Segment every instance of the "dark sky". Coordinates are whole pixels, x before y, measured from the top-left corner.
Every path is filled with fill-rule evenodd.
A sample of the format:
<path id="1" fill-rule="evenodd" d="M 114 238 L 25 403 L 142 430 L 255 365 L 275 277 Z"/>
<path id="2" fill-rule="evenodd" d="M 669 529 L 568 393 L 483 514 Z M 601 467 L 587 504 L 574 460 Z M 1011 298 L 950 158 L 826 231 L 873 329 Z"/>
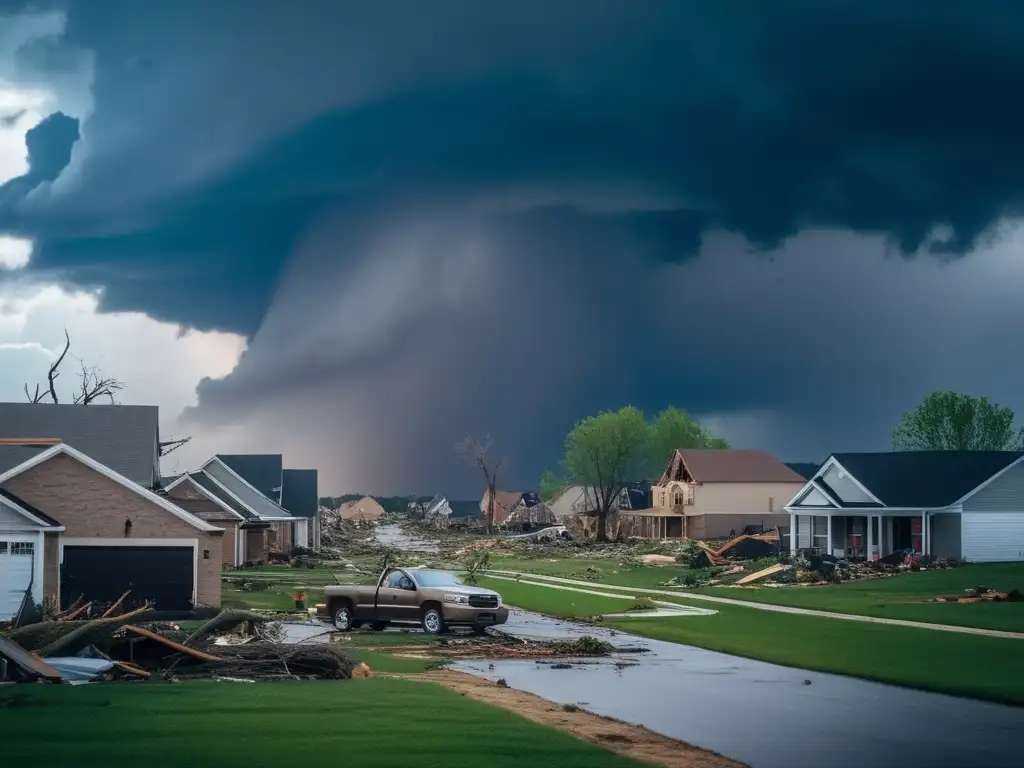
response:
<path id="1" fill-rule="evenodd" d="M 1024 410 L 1020 379 L 1022 236 L 1017 225 L 1024 188 L 1024 5 L 1010 2 L 577 0 L 320 2 L 79 0 L 60 4 L 32 3 L 26 13 L 0 20 L 0 54 L 11 82 L 55 89 L 62 109 L 28 136 L 29 173 L 0 187 L 0 233 L 36 243 L 26 272 L 74 286 L 103 287 L 103 309 L 136 311 L 191 328 L 240 332 L 250 347 L 230 377 L 200 383 L 198 405 L 181 416 L 192 435 L 234 434 L 223 450 L 285 450 L 289 465 L 319 467 L 323 491 L 476 494 L 481 482 L 453 453 L 459 437 L 489 433 L 508 464 L 507 484 L 533 486 L 541 469 L 556 463 L 564 434 L 578 418 L 630 403 L 652 412 L 671 403 L 692 411 L 739 446 L 766 448 L 787 460 L 816 461 L 833 451 L 885 449 L 897 415 L 935 388 L 956 388 Z M 24 32 L 57 21 L 56 35 Z"/>

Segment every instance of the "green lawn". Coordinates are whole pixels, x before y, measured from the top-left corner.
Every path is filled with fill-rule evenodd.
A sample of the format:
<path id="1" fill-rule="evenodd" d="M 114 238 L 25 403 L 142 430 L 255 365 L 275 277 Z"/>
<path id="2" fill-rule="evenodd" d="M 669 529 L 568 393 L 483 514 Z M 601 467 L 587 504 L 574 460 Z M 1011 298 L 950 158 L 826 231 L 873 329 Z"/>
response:
<path id="1" fill-rule="evenodd" d="M 512 768 L 519 765 L 591 768 L 622 768 L 639 765 L 592 745 L 431 684 L 392 679 L 375 679 L 344 682 L 240 684 L 211 682 L 178 684 L 101 684 L 77 687 L 55 686 L 18 686 L 0 692 L 0 740 L 3 744 L 4 764 L 51 768 L 111 762 L 113 748 L 118 762 L 142 763 L 151 768 L 218 768 L 234 766 L 277 768 L 283 764 L 350 764 L 368 767 L 400 766 L 473 765 L 485 755 L 488 768 Z"/>
<path id="2" fill-rule="evenodd" d="M 592 595 L 564 590 L 539 587 L 503 579 L 479 578 L 479 586 L 494 590 L 500 593 L 505 604 L 549 615 L 569 618 L 580 617 L 589 617 L 606 613 L 616 613 L 628 610 L 633 601 Z"/>
<path id="3" fill-rule="evenodd" d="M 1024 602 L 958 604 L 926 602 L 937 596 L 963 594 L 966 589 L 983 586 L 1007 592 L 1016 589 L 1024 594 L 1024 564 L 977 564 L 954 568 L 902 574 L 888 578 L 846 582 L 842 584 L 810 587 L 746 589 L 726 588 L 706 588 L 695 590 L 701 593 L 748 601 L 889 618 L 1020 632 L 1024 632 Z"/>
<path id="4" fill-rule="evenodd" d="M 708 603 L 683 597 L 666 599 L 683 604 L 715 608 L 717 615 L 677 618 L 635 618 L 606 621 L 604 625 L 643 636 L 696 646 L 785 665 L 866 678 L 900 685 L 1024 705 L 1024 641 L 769 612 L 756 609 Z M 576 602 L 582 599 L 604 601 L 588 607 L 596 612 L 621 611 L 624 601 L 587 596 L 548 588 L 496 580 L 486 585 L 502 592 L 508 602 L 521 608 L 557 616 L 578 616 Z M 612 592 L 615 587 L 598 587 Z"/>

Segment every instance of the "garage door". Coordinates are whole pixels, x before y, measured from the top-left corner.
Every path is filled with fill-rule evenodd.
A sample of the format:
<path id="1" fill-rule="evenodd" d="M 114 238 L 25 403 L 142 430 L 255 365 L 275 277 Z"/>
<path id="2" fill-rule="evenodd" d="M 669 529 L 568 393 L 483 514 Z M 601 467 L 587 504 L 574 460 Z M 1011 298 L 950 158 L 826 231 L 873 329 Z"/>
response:
<path id="1" fill-rule="evenodd" d="M 0 621 L 12 620 L 19 610 L 26 592 L 31 583 L 36 536 L 17 534 L 6 534 L 0 531 Z"/>
<path id="2" fill-rule="evenodd" d="M 156 610 L 187 610 L 192 608 L 194 578 L 193 551 L 191 547 L 169 546 L 75 546 L 64 546 L 61 579 L 61 605 L 66 606 L 82 595 L 88 602 L 113 603 L 127 590 L 132 590 L 128 600 L 133 604 L 152 601 Z"/>
<path id="3" fill-rule="evenodd" d="M 962 551 L 964 559 L 970 562 L 1003 562 L 1024 561 L 1024 513 L 1011 512 L 999 513 L 972 513 L 962 514 Z"/>

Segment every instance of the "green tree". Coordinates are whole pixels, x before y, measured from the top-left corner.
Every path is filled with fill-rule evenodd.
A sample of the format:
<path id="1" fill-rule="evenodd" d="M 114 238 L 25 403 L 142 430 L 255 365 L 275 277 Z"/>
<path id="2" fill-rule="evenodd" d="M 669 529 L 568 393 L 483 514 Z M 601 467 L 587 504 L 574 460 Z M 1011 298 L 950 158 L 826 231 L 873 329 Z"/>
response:
<path id="1" fill-rule="evenodd" d="M 937 391 L 928 395 L 916 409 L 903 413 L 892 435 L 892 446 L 894 451 L 925 450 L 1019 450 L 1024 444 L 1024 429 L 1014 429 L 1014 412 L 1009 408 L 992 403 L 986 398 L 946 391 Z"/>
<path id="2" fill-rule="evenodd" d="M 548 502 L 555 498 L 566 485 L 563 480 L 552 471 L 546 470 L 541 475 L 539 486 L 539 494 L 542 501 Z"/>
<path id="3" fill-rule="evenodd" d="M 627 483 L 646 476 L 650 460 L 650 428 L 641 411 L 630 405 L 617 411 L 603 412 L 578 422 L 566 437 L 563 469 L 567 483 L 594 488 L 597 499 L 597 541 L 607 541 L 607 521 L 609 513 L 616 505 L 621 492 Z"/>
<path id="4" fill-rule="evenodd" d="M 716 436 L 702 426 L 687 412 L 674 406 L 670 406 L 657 415 L 651 424 L 649 444 L 650 470 L 656 473 L 660 471 L 674 450 L 690 448 L 729 448 L 728 441 L 724 438 Z"/>

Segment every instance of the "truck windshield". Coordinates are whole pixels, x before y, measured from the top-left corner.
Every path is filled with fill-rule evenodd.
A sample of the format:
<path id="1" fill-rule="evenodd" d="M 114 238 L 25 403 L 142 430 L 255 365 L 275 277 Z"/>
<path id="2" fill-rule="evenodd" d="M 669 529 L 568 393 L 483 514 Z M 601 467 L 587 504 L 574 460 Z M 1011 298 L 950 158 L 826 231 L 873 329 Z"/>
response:
<path id="1" fill-rule="evenodd" d="M 414 570 L 409 573 L 421 587 L 433 587 L 458 586 L 463 583 L 453 574 L 441 571 L 429 570 Z"/>

